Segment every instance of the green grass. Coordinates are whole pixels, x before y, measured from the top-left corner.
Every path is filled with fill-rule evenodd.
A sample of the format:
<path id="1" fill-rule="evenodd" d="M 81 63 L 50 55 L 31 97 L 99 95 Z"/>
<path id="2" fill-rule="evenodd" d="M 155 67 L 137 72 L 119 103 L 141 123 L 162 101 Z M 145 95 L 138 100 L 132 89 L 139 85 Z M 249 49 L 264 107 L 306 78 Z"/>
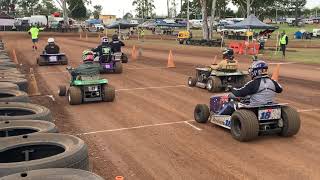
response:
<path id="1" fill-rule="evenodd" d="M 310 48 L 306 49 L 302 49 L 300 48 L 298 49 L 288 49 L 290 50 L 294 50 L 297 52 L 287 52 L 286 55 L 286 61 L 303 63 L 310 64 L 320 64 L 320 60 L 319 58 L 320 52 L 319 54 L 319 49 L 313 48 L 315 49 Z M 264 56 L 273 60 L 278 60 L 278 61 L 282 60 L 282 52 L 280 52 L 280 51 L 275 54 L 275 52 L 273 51 L 266 51 L 264 55 Z"/>

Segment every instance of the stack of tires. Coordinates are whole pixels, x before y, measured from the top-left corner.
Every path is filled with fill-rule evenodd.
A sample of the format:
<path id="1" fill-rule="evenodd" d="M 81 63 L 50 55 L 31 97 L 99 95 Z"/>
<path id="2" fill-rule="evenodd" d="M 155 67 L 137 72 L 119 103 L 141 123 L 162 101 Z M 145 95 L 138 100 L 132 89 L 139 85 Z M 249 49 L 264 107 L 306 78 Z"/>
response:
<path id="1" fill-rule="evenodd" d="M 84 180 L 101 180 L 104 179 L 88 171 L 89 165 L 88 148 L 84 141 L 77 137 L 65 134 L 58 134 L 58 127 L 53 123 L 53 119 L 51 111 L 46 107 L 39 105 L 30 103 L 30 99 L 26 93 L 28 85 L 27 81 L 24 76 L 17 70 L 15 65 L 4 50 L 4 45 L 0 41 L 0 180 L 39 179 L 43 180 L 47 179 L 54 180 L 62 179 L 67 180 L 71 179 Z"/>

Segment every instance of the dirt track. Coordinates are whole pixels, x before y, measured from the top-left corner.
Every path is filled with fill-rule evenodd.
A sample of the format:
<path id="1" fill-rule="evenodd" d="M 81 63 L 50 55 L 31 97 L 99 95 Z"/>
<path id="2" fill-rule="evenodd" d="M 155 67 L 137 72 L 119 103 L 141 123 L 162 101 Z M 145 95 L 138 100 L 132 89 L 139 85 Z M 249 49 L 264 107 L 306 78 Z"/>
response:
<path id="1" fill-rule="evenodd" d="M 178 179 L 184 180 L 205 179 L 320 179 L 320 141 L 320 111 L 311 111 L 301 112 L 302 128 L 297 136 L 292 138 L 264 137 L 249 143 L 239 143 L 233 139 L 228 131 L 209 124 L 198 124 L 193 121 L 193 109 L 197 103 L 207 103 L 211 95 L 204 90 L 187 88 L 186 83 L 187 76 L 193 74 L 193 67 L 210 63 L 219 50 L 214 48 L 209 50 L 195 51 L 192 47 L 183 49 L 179 48 L 174 49 L 177 69 L 165 69 L 168 47 L 159 47 L 147 46 L 143 52 L 143 56 L 136 61 L 124 65 L 124 73 L 120 75 L 104 75 L 117 90 L 115 103 L 97 103 L 74 106 L 68 105 L 66 98 L 57 97 L 58 85 L 68 85 L 69 77 L 63 66 L 37 67 L 35 60 L 39 53 L 31 52 L 31 43 L 27 36 L 10 34 L 2 36 L 10 49 L 15 48 L 17 52 L 19 61 L 25 67 L 35 67 L 38 84 L 43 95 L 54 95 L 55 101 L 45 96 L 32 99 L 50 108 L 55 112 L 57 124 L 62 132 L 78 135 L 89 144 L 93 171 L 107 179 L 112 179 L 117 175 L 121 175 L 129 179 L 157 179 L 161 180 Z M 279 101 L 288 103 L 300 110 L 320 109 L 320 79 L 319 66 L 295 64 L 281 65 L 281 82 L 285 89 L 284 93 L 279 96 Z M 80 63 L 81 53 L 85 48 L 97 46 L 92 42 L 81 41 L 74 37 L 66 38 L 60 36 L 57 40 L 61 48 L 69 57 L 70 65 L 75 66 Z M 240 58 L 242 68 L 248 68 L 249 61 Z M 44 48 L 45 41 L 41 39 L 40 44 Z M 130 49 L 124 49 L 128 54 Z"/>

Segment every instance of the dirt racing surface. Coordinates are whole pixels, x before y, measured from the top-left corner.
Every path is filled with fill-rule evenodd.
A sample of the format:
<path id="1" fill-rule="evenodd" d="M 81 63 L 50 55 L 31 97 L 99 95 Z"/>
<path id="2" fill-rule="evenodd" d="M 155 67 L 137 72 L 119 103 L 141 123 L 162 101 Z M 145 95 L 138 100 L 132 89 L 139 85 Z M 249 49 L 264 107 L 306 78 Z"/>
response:
<path id="1" fill-rule="evenodd" d="M 61 132 L 76 135 L 85 140 L 89 147 L 92 171 L 108 179 L 112 179 L 119 174 L 129 180 L 156 180 L 233 179 L 320 179 L 320 130 L 320 66 L 285 63 L 281 65 L 281 73 L 280 82 L 285 90 L 278 98 L 279 102 L 289 103 L 300 111 L 302 126 L 299 134 L 291 138 L 283 138 L 276 136 L 261 137 L 254 141 L 246 143 L 241 143 L 234 140 L 228 131 L 210 124 L 197 124 L 193 119 L 193 111 L 196 104 L 203 103 L 207 104 L 211 95 L 205 90 L 187 87 L 187 78 L 194 73 L 195 67 L 211 63 L 215 55 L 219 55 L 220 48 L 171 47 L 155 45 L 140 45 L 143 54 L 136 60 L 124 65 L 124 74 L 108 74 L 104 75 L 116 89 L 116 101 L 111 103 L 93 103 L 76 106 L 70 106 L 66 97 L 61 97 L 57 95 L 59 85 L 68 85 L 70 77 L 66 70 L 66 66 L 51 66 L 37 67 L 36 58 L 41 51 L 33 52 L 31 41 L 26 34 L 15 34 L 11 33 L 1 35 L 10 50 L 15 49 L 23 70 L 34 68 L 38 85 L 43 96 L 34 97 L 33 101 L 49 107 L 55 115 L 55 121 Z M 84 49 L 92 48 L 98 45 L 98 39 L 81 40 L 77 37 L 60 36 L 55 39 L 61 50 L 69 57 L 69 65 L 74 67 L 79 65 L 81 61 L 81 54 Z M 174 58 L 177 68 L 166 69 L 169 48 L 173 50 Z M 247 69 L 251 60 L 239 56 L 241 68 Z M 39 46 L 42 50 L 46 43 L 46 37 L 41 37 Z M 123 50 L 130 55 L 131 46 Z M 274 66 L 272 60 L 268 60 L 271 64 L 271 72 Z"/>

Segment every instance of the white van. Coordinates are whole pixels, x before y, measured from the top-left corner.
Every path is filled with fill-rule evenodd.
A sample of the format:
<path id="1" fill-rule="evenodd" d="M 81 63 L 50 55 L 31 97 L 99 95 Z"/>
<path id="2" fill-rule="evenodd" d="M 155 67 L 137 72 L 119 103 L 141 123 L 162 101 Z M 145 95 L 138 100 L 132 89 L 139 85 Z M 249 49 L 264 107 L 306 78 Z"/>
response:
<path id="1" fill-rule="evenodd" d="M 32 15 L 29 19 L 29 24 L 37 24 L 45 26 L 48 24 L 48 20 L 46 16 L 40 15 Z"/>
<path id="2" fill-rule="evenodd" d="M 320 39 L 320 29 L 313 29 L 313 37 L 319 37 Z"/>
<path id="3" fill-rule="evenodd" d="M 313 19 L 304 19 L 303 22 L 304 20 L 305 24 L 314 24 L 314 23 Z"/>

